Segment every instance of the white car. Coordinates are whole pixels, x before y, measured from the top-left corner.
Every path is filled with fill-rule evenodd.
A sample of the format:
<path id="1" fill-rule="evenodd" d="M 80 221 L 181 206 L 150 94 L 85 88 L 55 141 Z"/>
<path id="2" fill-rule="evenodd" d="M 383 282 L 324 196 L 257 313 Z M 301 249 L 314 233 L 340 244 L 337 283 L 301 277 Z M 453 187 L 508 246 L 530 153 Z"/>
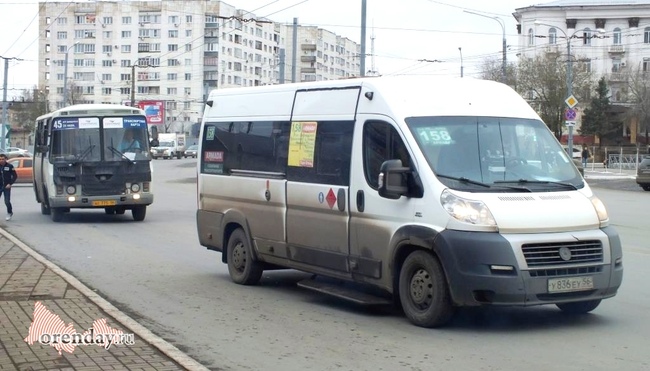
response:
<path id="1" fill-rule="evenodd" d="M 32 157 L 31 153 L 27 150 L 16 147 L 7 147 L 4 153 L 6 153 L 8 158 L 23 157 Z"/>

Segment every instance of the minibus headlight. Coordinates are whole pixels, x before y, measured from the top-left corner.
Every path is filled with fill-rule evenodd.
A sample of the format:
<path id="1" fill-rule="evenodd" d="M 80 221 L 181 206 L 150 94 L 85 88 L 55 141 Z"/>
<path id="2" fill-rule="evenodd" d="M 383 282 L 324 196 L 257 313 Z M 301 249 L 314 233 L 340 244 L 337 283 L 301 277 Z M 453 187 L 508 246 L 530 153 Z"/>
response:
<path id="1" fill-rule="evenodd" d="M 132 192 L 136 193 L 140 191 L 140 185 L 137 183 L 132 183 L 130 187 L 131 192 Z"/>
<path id="2" fill-rule="evenodd" d="M 595 196 L 593 196 L 589 199 L 594 207 L 599 219 L 601 226 L 602 227 L 606 226 L 609 220 L 607 211 L 605 206 L 600 199 Z"/>
<path id="3" fill-rule="evenodd" d="M 453 217 L 459 221 L 475 225 L 490 226 L 496 226 L 496 222 L 488 207 L 481 201 L 465 199 L 453 194 L 447 190 L 443 190 L 441 197 L 441 203 L 445 210 Z"/>

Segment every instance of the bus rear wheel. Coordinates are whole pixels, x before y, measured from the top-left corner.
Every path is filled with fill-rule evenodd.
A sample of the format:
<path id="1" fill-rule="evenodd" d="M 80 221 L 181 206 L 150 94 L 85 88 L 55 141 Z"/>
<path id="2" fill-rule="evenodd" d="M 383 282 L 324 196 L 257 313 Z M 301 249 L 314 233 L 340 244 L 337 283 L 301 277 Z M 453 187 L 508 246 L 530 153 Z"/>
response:
<path id="1" fill-rule="evenodd" d="M 47 206 L 46 201 L 42 201 L 40 204 L 41 208 L 41 211 L 42 215 L 50 215 L 51 211 L 51 209 Z"/>
<path id="2" fill-rule="evenodd" d="M 131 211 L 132 211 L 132 215 L 134 220 L 137 221 L 142 221 L 145 219 L 146 213 L 146 206 L 134 206 Z"/>

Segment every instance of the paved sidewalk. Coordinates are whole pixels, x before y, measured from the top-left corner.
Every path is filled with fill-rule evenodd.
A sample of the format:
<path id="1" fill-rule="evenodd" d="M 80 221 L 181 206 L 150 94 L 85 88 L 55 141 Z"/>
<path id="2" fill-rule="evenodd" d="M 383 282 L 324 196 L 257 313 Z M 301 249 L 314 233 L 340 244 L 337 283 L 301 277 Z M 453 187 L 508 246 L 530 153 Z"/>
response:
<path id="1" fill-rule="evenodd" d="M 0 228 L 0 370 L 208 370 L 195 361 L 124 314 L 73 277 L 50 262 L 5 231 Z M 73 347 L 72 353 L 62 349 L 61 356 L 55 347 L 35 341 L 31 346 L 25 340 L 30 334 L 30 327 L 34 320 L 35 304 L 41 302 L 49 312 L 60 317 L 65 325 L 72 324 L 75 333 L 82 333 L 94 326 L 94 322 L 104 318 L 110 328 L 122 331 L 133 344 L 112 344 L 108 349 L 96 344 L 83 344 Z M 43 330 L 41 334 L 50 332 Z"/>

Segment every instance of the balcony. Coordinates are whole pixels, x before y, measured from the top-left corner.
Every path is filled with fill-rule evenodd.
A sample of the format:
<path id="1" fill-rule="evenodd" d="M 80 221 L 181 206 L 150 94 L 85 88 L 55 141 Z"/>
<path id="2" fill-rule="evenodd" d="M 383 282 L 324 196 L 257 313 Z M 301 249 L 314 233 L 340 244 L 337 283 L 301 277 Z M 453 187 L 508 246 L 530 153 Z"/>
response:
<path id="1" fill-rule="evenodd" d="M 625 47 L 626 46 L 622 45 L 616 44 L 618 45 L 610 45 L 608 49 L 608 52 L 611 54 L 622 54 L 626 52 Z"/>
<path id="2" fill-rule="evenodd" d="M 609 76 L 609 81 L 612 82 L 623 82 L 627 81 L 627 74 L 620 72 L 611 72 Z"/>
<path id="3" fill-rule="evenodd" d="M 308 68 L 304 67 L 300 69 L 300 73 L 305 74 L 312 74 L 316 73 L 316 68 Z"/>
<path id="4" fill-rule="evenodd" d="M 316 62 L 316 56 L 306 56 L 304 55 L 300 57 L 301 62 L 310 62 L 308 63 Z"/>
<path id="5" fill-rule="evenodd" d="M 317 49 L 317 45 L 315 44 L 301 44 L 301 50 L 306 51 L 314 51 Z"/>
<path id="6" fill-rule="evenodd" d="M 544 51 L 548 54 L 559 54 L 560 52 L 560 46 L 556 44 L 549 44 L 551 45 L 546 45 Z"/>

